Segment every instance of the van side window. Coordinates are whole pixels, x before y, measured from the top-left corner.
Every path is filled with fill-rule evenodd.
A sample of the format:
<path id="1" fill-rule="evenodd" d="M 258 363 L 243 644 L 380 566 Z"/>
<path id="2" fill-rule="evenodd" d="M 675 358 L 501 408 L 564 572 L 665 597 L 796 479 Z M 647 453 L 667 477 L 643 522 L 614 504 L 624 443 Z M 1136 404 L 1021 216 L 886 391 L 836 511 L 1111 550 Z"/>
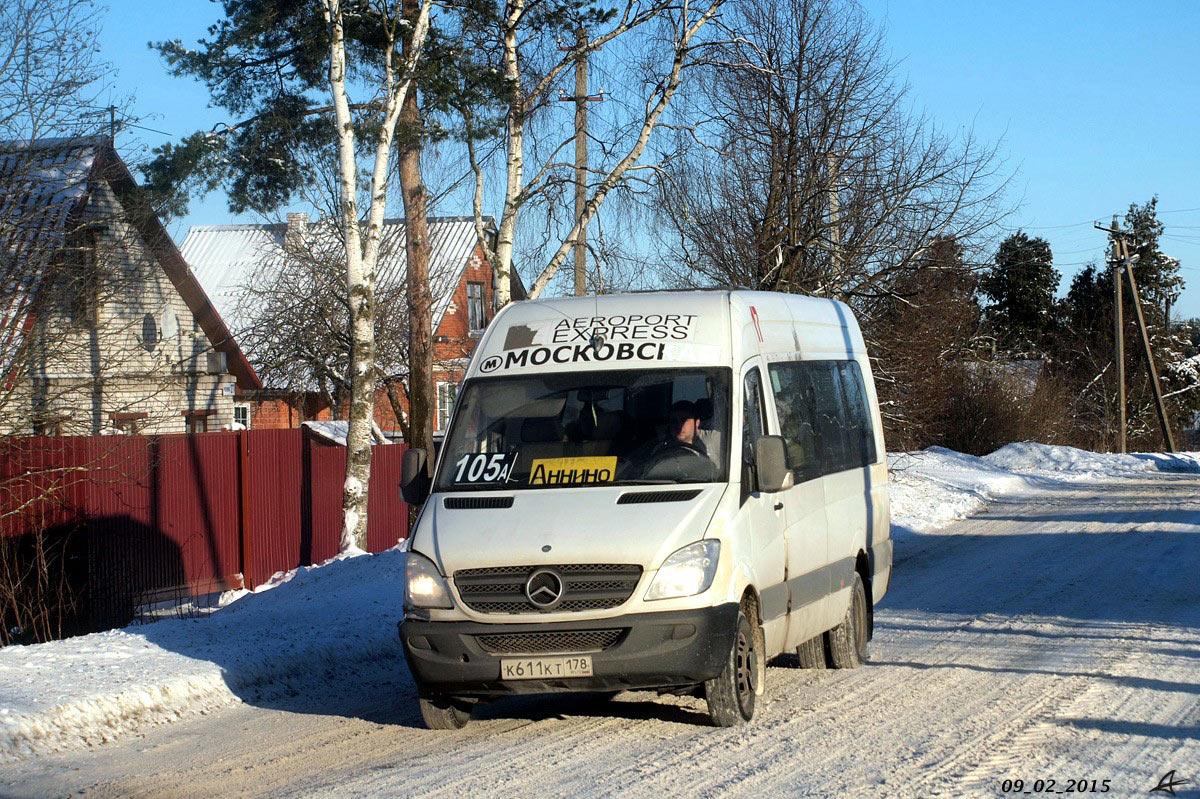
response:
<path id="1" fill-rule="evenodd" d="M 768 368 L 780 425 L 780 433 L 784 440 L 789 465 L 798 483 L 821 475 L 819 444 L 814 419 L 815 394 L 808 364 L 799 362 L 769 364 Z"/>
<path id="2" fill-rule="evenodd" d="M 852 361 L 802 361 L 770 364 L 769 372 L 789 461 L 797 482 L 848 469 L 864 467 L 876 460 L 875 442 L 860 365 Z"/>
<path id="3" fill-rule="evenodd" d="M 754 466 L 757 440 L 764 432 L 761 380 L 760 373 L 757 368 L 753 368 L 746 375 L 744 379 L 743 451 L 743 463 Z"/>
<path id="4" fill-rule="evenodd" d="M 819 457 L 818 472 L 823 475 L 847 469 L 849 443 L 845 405 L 842 398 L 842 387 L 836 362 L 825 361 L 799 364 L 810 376 L 813 391 L 811 408 L 814 417 Z"/>
<path id="5" fill-rule="evenodd" d="M 848 428 L 850 438 L 849 469 L 875 463 L 877 456 L 871 418 L 868 407 L 864 381 L 859 363 L 852 361 L 838 363 L 845 402 L 847 406 Z"/>

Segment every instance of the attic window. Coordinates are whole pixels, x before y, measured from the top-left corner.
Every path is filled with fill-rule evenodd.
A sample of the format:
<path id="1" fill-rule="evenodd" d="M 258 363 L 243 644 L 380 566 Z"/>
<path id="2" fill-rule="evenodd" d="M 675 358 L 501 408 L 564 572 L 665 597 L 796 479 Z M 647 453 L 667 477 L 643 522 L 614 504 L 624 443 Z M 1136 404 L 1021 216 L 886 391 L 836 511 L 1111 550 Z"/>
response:
<path id="1" fill-rule="evenodd" d="M 141 344 L 147 352 L 153 352 L 159 342 L 159 336 L 158 325 L 153 315 L 149 313 L 145 313 L 142 319 Z"/>
<path id="2" fill-rule="evenodd" d="M 480 331 L 486 326 L 484 295 L 484 284 L 480 282 L 468 281 L 467 287 L 469 330 L 473 332 Z"/>

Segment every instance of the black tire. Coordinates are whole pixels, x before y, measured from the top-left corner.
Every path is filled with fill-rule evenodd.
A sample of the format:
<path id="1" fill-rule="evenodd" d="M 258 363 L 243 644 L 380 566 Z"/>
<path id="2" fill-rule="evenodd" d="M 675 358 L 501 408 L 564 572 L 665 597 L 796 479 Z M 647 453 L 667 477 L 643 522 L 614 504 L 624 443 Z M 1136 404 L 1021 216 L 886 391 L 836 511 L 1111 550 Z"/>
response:
<path id="1" fill-rule="evenodd" d="M 806 641 L 797 647 L 796 651 L 800 668 L 809 669 L 819 669 L 824 670 L 828 667 L 824 633 L 820 634 Z"/>
<path id="2" fill-rule="evenodd" d="M 710 719 L 716 727 L 731 727 L 741 725 L 751 720 L 755 710 L 757 689 L 760 676 L 760 658 L 758 636 L 744 612 L 739 611 L 736 624 L 736 631 L 730 653 L 721 673 L 704 684 Z"/>
<path id="3" fill-rule="evenodd" d="M 433 699 L 419 698 L 419 704 L 422 717 L 427 728 L 433 730 L 455 730 L 465 728 L 471 717 L 471 707 L 446 699 Z"/>
<path id="4" fill-rule="evenodd" d="M 855 571 L 852 585 L 850 601 L 845 617 L 840 625 L 827 633 L 831 667 L 839 669 L 855 669 L 868 659 L 869 610 L 867 604 L 866 591 L 860 575 Z"/>

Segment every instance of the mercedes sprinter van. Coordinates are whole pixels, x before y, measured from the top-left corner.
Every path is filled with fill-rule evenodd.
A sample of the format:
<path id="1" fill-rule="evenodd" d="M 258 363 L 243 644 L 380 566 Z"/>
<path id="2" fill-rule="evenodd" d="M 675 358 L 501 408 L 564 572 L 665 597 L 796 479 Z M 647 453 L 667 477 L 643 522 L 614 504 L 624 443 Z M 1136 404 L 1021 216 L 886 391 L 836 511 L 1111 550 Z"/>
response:
<path id="1" fill-rule="evenodd" d="M 846 304 L 801 296 L 745 291 L 628 294 L 518 302 L 503 308 L 484 332 L 465 375 L 435 469 L 418 448 L 405 452 L 401 489 L 410 503 L 421 505 L 406 559 L 405 610 L 398 629 L 429 728 L 463 727 L 475 703 L 513 694 L 643 689 L 703 696 L 714 725 L 732 726 L 751 720 L 770 658 L 794 650 L 802 668 L 855 668 L 866 656 L 875 604 L 888 588 L 892 559 L 885 450 L 871 368 L 858 325 Z"/>

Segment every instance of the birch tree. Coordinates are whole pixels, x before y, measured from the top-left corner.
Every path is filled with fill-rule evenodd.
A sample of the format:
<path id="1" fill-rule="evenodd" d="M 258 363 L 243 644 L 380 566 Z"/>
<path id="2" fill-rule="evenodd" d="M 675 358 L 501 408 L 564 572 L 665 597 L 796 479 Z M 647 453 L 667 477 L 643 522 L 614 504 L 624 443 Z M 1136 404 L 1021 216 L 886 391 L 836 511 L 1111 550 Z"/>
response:
<path id="1" fill-rule="evenodd" d="M 369 202 L 365 223 L 360 218 L 358 202 L 360 176 L 355 143 L 357 128 L 369 124 L 352 116 L 347 76 L 346 39 L 346 8 L 342 0 L 323 0 L 324 14 L 330 33 L 329 81 L 335 113 L 339 164 L 341 216 L 346 252 L 346 289 L 349 300 L 351 337 L 351 394 L 348 424 L 346 477 L 343 489 L 343 515 L 342 550 L 365 549 L 375 378 L 375 339 L 374 332 L 376 268 L 387 201 L 389 165 L 400 115 L 414 89 L 414 70 L 429 26 L 430 0 L 422 0 L 415 8 L 383 3 L 375 5 L 385 37 L 381 81 L 375 102 L 380 108 L 375 124 L 375 149 L 368 190 Z M 428 293 L 427 272 L 423 291 Z M 407 47 L 402 39 L 412 35 Z"/>
<path id="2" fill-rule="evenodd" d="M 491 22 L 492 40 L 503 77 L 503 125 L 498 150 L 503 152 L 503 201 L 494 246 L 484 229 L 484 201 L 488 193 L 486 156 L 480 154 L 480 144 L 487 139 L 477 106 L 467 103 L 460 105 L 469 164 L 474 177 L 473 207 L 477 237 L 496 273 L 496 304 L 507 304 L 515 243 L 521 214 L 533 200 L 569 184 L 555 174 L 568 166 L 558 155 L 573 142 L 574 131 L 555 131 L 559 138 L 551 144 L 547 157 L 531 165 L 527 158 L 529 126 L 533 116 L 553 101 L 551 95 L 579 57 L 596 54 L 613 41 L 658 21 L 668 33 L 666 69 L 654 75 L 628 147 L 614 162 L 594 170 L 583 215 L 575 218 L 532 284 L 530 299 L 540 296 L 608 195 L 621 184 L 642 156 L 659 121 L 677 91 L 686 68 L 692 64 L 701 31 L 716 17 L 725 0 L 713 0 L 699 4 L 631 0 L 618 10 L 607 11 L 536 0 L 509 0 Z M 556 49 L 557 55 L 544 68 L 530 72 L 529 53 L 553 33 L 571 32 L 580 26 L 597 29 L 586 45 Z"/>
<path id="3" fill-rule="evenodd" d="M 323 177 L 300 152 L 328 151 L 336 162 L 336 214 L 344 243 L 345 290 L 349 309 L 350 404 L 346 479 L 344 485 L 342 551 L 365 548 L 370 467 L 370 434 L 377 376 L 373 322 L 376 313 L 375 276 L 389 187 L 405 110 L 414 108 L 418 68 L 431 25 L 432 0 L 225 0 L 225 15 L 195 50 L 174 41 L 155 44 L 173 74 L 198 78 L 206 83 L 215 103 L 241 119 L 212 131 L 199 132 L 160 149 L 145 171 L 152 196 L 166 212 L 183 213 L 188 195 L 225 187 L 232 211 L 272 212 L 300 193 L 323 185 Z M 410 268 L 410 294 L 422 292 L 421 270 Z"/>

